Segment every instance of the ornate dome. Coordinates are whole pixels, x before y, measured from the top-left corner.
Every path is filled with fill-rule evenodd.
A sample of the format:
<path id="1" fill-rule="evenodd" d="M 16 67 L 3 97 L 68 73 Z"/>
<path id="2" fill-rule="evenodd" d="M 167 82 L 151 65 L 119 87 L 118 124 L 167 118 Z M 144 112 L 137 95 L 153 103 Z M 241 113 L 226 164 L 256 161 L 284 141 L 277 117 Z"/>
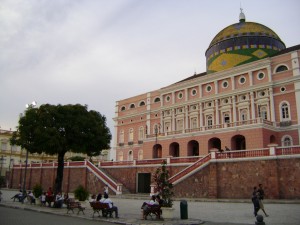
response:
<path id="1" fill-rule="evenodd" d="M 244 13 L 241 11 L 239 18 L 241 22 L 230 25 L 219 32 L 212 40 L 206 52 L 207 73 L 215 72 L 230 68 L 264 58 L 271 56 L 281 50 L 285 49 L 285 45 L 274 31 L 267 27 L 261 24 L 252 22 L 246 22 Z"/>

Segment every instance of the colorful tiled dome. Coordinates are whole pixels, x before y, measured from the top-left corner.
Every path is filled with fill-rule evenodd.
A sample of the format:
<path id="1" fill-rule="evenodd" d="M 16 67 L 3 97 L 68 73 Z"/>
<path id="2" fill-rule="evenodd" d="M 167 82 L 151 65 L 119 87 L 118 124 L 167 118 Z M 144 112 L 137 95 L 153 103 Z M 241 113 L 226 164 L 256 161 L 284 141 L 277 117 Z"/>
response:
<path id="1" fill-rule="evenodd" d="M 285 45 L 274 31 L 267 27 L 261 24 L 252 22 L 246 22 L 244 13 L 241 10 L 240 17 L 240 22 L 231 25 L 225 28 L 218 33 L 211 42 L 206 52 L 207 73 L 215 72 L 227 69 L 257 60 L 270 56 L 285 48 Z"/>

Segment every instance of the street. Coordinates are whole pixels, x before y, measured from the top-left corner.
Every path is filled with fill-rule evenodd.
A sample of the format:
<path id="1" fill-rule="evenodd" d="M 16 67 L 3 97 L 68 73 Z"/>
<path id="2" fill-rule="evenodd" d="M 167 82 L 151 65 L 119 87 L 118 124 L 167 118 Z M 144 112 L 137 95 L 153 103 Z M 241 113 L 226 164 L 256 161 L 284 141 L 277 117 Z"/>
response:
<path id="1" fill-rule="evenodd" d="M 106 221 L 93 220 L 77 218 L 68 216 L 64 216 L 47 213 L 36 212 L 31 210 L 17 209 L 6 207 L 0 207 L 0 224 L 3 225 L 40 225 L 38 224 L 47 225 L 54 225 L 52 224 L 59 225 L 83 225 L 81 224 L 90 225 L 100 225 L 113 224 Z"/>

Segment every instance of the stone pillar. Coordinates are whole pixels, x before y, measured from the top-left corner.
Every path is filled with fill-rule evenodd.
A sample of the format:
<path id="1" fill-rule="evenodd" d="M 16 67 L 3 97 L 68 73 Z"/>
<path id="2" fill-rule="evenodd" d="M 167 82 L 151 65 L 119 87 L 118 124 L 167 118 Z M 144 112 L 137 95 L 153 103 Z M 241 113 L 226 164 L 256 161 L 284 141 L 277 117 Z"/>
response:
<path id="1" fill-rule="evenodd" d="M 116 195 L 118 195 L 122 194 L 122 186 L 124 186 L 120 183 L 117 183 L 117 190 Z"/>
<path id="2" fill-rule="evenodd" d="M 277 148 L 278 144 L 270 144 L 268 145 L 269 149 L 269 155 L 271 156 L 275 156 L 276 154 L 276 146 Z"/>
<path id="3" fill-rule="evenodd" d="M 172 156 L 166 156 L 166 161 L 168 166 L 171 162 L 170 161 L 170 160 Z"/>

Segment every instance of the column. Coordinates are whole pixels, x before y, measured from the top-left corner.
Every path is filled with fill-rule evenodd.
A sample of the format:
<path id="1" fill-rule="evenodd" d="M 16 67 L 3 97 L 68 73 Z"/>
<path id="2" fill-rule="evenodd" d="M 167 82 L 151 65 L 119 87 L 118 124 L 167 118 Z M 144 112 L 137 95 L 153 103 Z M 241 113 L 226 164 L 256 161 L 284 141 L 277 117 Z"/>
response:
<path id="1" fill-rule="evenodd" d="M 184 125 L 185 129 L 183 130 L 189 129 L 190 128 L 189 121 L 189 112 L 188 108 L 189 110 L 188 106 L 185 106 L 185 127 Z"/>
<path id="2" fill-rule="evenodd" d="M 220 122 L 219 113 L 219 108 L 218 99 L 216 99 L 215 102 L 215 113 L 216 121 L 216 125 L 219 125 L 220 124 L 219 120 Z"/>
<path id="3" fill-rule="evenodd" d="M 270 120 L 273 122 L 275 122 L 275 108 L 274 101 L 273 90 L 270 86 L 269 91 L 270 107 Z"/>
<path id="4" fill-rule="evenodd" d="M 251 111 L 251 118 L 253 121 L 256 117 L 255 110 L 254 98 L 254 94 L 252 90 L 250 93 L 250 97 Z"/>
<path id="5" fill-rule="evenodd" d="M 250 86 L 253 86 L 253 75 L 252 71 L 249 71 L 248 74 L 249 78 Z"/>
<path id="6" fill-rule="evenodd" d="M 236 105 L 236 96 L 232 96 L 232 102 L 233 108 L 232 106 L 233 114 L 233 122 L 236 123 L 237 121 Z"/>
<path id="7" fill-rule="evenodd" d="M 203 112 L 202 103 L 199 103 L 199 113 L 200 119 L 199 117 L 200 121 L 200 128 L 203 127 Z"/>

